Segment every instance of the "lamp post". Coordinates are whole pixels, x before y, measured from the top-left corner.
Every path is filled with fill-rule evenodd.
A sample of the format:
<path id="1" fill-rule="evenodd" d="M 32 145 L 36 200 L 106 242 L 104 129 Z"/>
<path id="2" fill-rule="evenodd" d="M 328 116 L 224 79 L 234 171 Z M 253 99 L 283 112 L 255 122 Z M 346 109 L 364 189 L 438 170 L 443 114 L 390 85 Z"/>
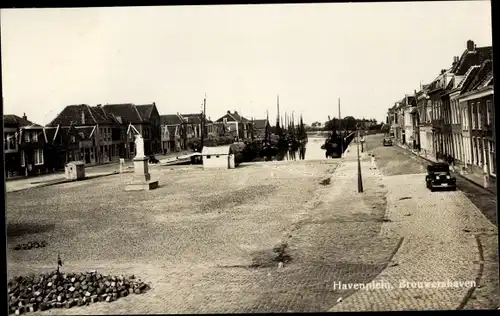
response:
<path id="1" fill-rule="evenodd" d="M 357 152 L 358 170 L 358 193 L 362 193 L 363 191 L 362 176 L 361 172 L 360 153 L 360 129 L 359 122 L 356 127 L 357 127 Z"/>

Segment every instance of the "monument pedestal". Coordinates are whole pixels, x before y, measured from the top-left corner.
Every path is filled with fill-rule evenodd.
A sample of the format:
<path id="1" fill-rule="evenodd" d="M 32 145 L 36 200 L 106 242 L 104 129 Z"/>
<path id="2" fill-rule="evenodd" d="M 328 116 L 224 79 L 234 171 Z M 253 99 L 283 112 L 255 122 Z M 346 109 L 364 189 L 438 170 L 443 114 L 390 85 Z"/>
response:
<path id="1" fill-rule="evenodd" d="M 151 176 L 148 171 L 148 157 L 137 157 L 133 159 L 134 167 L 134 173 L 132 181 L 125 186 L 125 191 L 141 191 L 152 190 L 158 188 L 159 184 L 158 180 L 151 180 Z"/>

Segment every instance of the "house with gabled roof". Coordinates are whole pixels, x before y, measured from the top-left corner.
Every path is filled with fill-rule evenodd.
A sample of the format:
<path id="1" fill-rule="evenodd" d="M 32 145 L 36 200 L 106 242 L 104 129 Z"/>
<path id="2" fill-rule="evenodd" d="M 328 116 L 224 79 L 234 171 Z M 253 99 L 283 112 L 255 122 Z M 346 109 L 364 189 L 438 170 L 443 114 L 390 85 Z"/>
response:
<path id="1" fill-rule="evenodd" d="M 146 154 L 153 153 L 161 153 L 161 120 L 160 115 L 156 106 L 155 101 L 150 104 L 135 105 L 141 117 L 142 121 L 139 131 L 142 133 L 144 139 L 145 151 Z"/>
<path id="2" fill-rule="evenodd" d="M 429 85 L 427 84 L 421 85 L 420 90 L 416 92 L 416 112 L 414 112 L 415 119 L 416 123 L 417 123 L 415 127 L 417 131 L 417 149 L 425 155 L 430 154 L 432 155 L 432 127 L 431 123 L 432 115 L 432 107 L 431 102 L 427 94 L 428 89 Z"/>
<path id="3" fill-rule="evenodd" d="M 432 151 L 437 159 L 442 159 L 449 150 L 449 139 L 444 135 L 449 135 L 450 129 L 449 124 L 445 124 L 445 120 L 449 115 L 449 86 L 450 82 L 453 78 L 453 74 L 450 69 L 442 69 L 440 73 L 429 85 L 427 93 L 430 101 L 431 109 L 432 142 Z"/>
<path id="4" fill-rule="evenodd" d="M 60 130 L 69 129 L 68 134 L 77 133 L 69 136 L 70 140 L 77 140 L 78 133 L 74 132 L 77 129 L 88 128 L 92 128 L 94 132 L 92 133 L 91 140 L 85 141 L 78 143 L 79 147 L 79 153 L 75 155 L 72 151 L 66 152 L 67 160 L 80 160 L 89 165 L 105 163 L 118 160 L 123 149 L 123 142 L 121 130 L 122 128 L 120 122 L 111 114 L 106 111 L 101 105 L 91 106 L 85 104 L 73 105 L 66 106 L 48 126 L 53 127 L 59 126 Z"/>
<path id="5" fill-rule="evenodd" d="M 401 139 L 401 143 L 412 148 L 416 147 L 416 140 L 414 134 L 414 120 L 412 116 L 412 112 L 416 109 L 416 99 L 414 95 L 410 95 L 406 94 L 404 98 L 401 100 L 400 104 L 402 115 L 402 120 Z"/>
<path id="6" fill-rule="evenodd" d="M 484 173 L 488 175 L 492 178 L 496 178 L 496 157 L 495 148 L 496 142 L 495 127 L 495 116 L 493 80 L 493 62 L 490 60 L 486 60 L 479 66 L 472 66 L 471 70 L 460 84 L 461 89 L 459 97 L 460 109 L 463 116 L 463 125 L 462 129 L 464 157 L 466 165 L 468 171 L 476 173 L 480 175 Z"/>
<path id="7" fill-rule="evenodd" d="M 492 59 L 492 46 L 481 47 L 477 47 L 471 39 L 466 43 L 466 48 L 460 57 L 455 56 L 453 62 L 452 67 L 450 71 L 453 75 L 452 85 L 449 92 L 450 106 L 451 113 L 450 117 L 451 121 L 451 138 L 452 148 L 451 152 L 456 164 L 463 168 L 470 160 L 469 154 L 471 151 L 470 147 L 472 143 L 469 132 L 468 120 L 470 109 L 468 107 L 468 102 L 462 100 L 462 92 L 464 88 L 472 79 L 476 70 L 482 65 L 484 61 Z"/>
<path id="8" fill-rule="evenodd" d="M 184 119 L 185 132 L 185 136 L 188 140 L 192 138 L 200 138 L 201 136 L 202 124 L 202 120 L 203 118 L 202 113 L 188 114 L 182 114 L 181 112 L 180 116 Z"/>
<path id="9" fill-rule="evenodd" d="M 24 176 L 25 174 L 25 168 L 21 166 L 21 155 L 19 147 L 20 136 L 19 135 L 20 130 L 24 127 L 38 125 L 28 120 L 25 114 L 21 117 L 14 114 L 3 114 L 3 121 L 4 126 L 3 135 L 4 148 L 5 170 L 5 176 L 7 179 L 15 177 Z"/>
<path id="10" fill-rule="evenodd" d="M 236 111 L 232 112 L 228 110 L 227 113 L 216 121 L 218 123 L 223 123 L 226 127 L 229 134 L 239 140 L 246 139 L 250 137 L 250 120 L 242 116 Z"/>
<path id="11" fill-rule="evenodd" d="M 176 114 L 169 114 L 160 116 L 160 121 L 162 133 L 161 143 L 162 145 L 162 152 L 166 153 L 172 151 L 179 151 L 183 148 L 185 143 L 184 141 L 182 129 L 183 129 L 184 120 L 182 116 L 178 113 Z"/>
<path id="12" fill-rule="evenodd" d="M 136 131 L 140 133 L 144 140 L 145 154 L 157 153 L 161 151 L 161 128 L 160 115 L 154 102 L 150 104 L 136 105 L 131 103 L 115 104 L 107 104 L 102 106 L 103 110 L 114 118 L 121 126 L 121 136 L 122 148 L 120 151 L 120 157 L 127 158 L 133 158 L 135 155 L 135 136 Z"/>
<path id="13" fill-rule="evenodd" d="M 270 129 L 270 124 L 268 120 L 269 119 L 254 119 L 250 122 L 252 123 L 251 130 L 253 131 L 255 139 L 256 138 L 261 138 L 265 137 L 266 126 L 267 127 L 268 125 Z"/>

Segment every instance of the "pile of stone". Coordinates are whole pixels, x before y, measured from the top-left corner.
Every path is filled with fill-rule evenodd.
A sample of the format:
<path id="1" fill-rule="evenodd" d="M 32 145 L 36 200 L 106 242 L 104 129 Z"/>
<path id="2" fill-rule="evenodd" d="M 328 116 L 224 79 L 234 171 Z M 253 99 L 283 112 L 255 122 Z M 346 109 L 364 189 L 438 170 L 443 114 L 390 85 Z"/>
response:
<path id="1" fill-rule="evenodd" d="M 27 312 L 42 311 L 54 308 L 70 308 L 76 306 L 81 306 L 97 302 L 111 302 L 121 297 L 127 296 L 130 294 L 140 294 L 150 289 L 149 285 L 136 278 L 133 275 L 128 277 L 103 275 L 94 271 L 83 273 L 62 273 L 57 271 L 53 271 L 37 276 L 33 275 L 26 277 L 19 276 L 8 281 L 8 292 L 9 314 L 14 313 L 17 315 Z"/>
<path id="2" fill-rule="evenodd" d="M 29 250 L 35 248 L 41 248 L 46 247 L 46 241 L 40 241 L 42 242 L 35 241 L 34 242 L 30 242 L 22 244 L 17 244 L 14 248 L 14 250 L 18 251 L 19 250 Z"/>

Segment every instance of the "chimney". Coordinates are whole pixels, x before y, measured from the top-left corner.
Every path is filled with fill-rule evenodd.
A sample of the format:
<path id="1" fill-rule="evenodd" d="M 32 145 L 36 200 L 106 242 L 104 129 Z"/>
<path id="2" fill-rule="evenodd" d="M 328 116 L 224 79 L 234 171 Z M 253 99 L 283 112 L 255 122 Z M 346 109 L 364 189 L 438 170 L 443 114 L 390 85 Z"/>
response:
<path id="1" fill-rule="evenodd" d="M 85 125 L 85 114 L 83 110 L 82 109 L 81 116 L 82 125 Z"/>
<path id="2" fill-rule="evenodd" d="M 231 113 L 228 109 L 227 114 L 231 114 Z"/>
<path id="3" fill-rule="evenodd" d="M 239 113 L 237 111 L 233 111 L 235 112 L 233 113 L 237 115 Z"/>
<path id="4" fill-rule="evenodd" d="M 24 112 L 22 118 L 25 120 L 27 120 L 27 117 L 25 113 Z"/>
<path id="5" fill-rule="evenodd" d="M 441 74 L 444 74 L 446 71 L 446 69 L 442 69 L 441 72 Z"/>
<path id="6" fill-rule="evenodd" d="M 475 45 L 473 41 L 472 40 L 468 40 L 467 43 L 467 51 L 471 52 L 475 50 Z"/>

